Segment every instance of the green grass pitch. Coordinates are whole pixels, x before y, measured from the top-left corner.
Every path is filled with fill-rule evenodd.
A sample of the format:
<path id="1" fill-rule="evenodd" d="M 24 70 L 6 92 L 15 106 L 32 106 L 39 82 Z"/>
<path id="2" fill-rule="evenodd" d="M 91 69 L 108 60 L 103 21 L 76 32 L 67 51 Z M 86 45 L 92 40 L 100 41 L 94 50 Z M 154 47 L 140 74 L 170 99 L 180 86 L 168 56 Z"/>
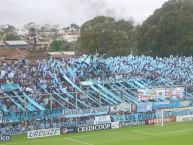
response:
<path id="1" fill-rule="evenodd" d="M 159 126 L 152 125 L 154 126 L 147 126 L 135 127 L 116 129 L 101 131 L 72 134 L 66 134 L 58 136 L 41 138 L 31 139 L 27 139 L 27 135 L 19 135 L 11 136 L 11 141 L 7 142 L 0 142 L 0 145 L 55 145 L 193 145 L 193 122 L 186 122 L 184 123 L 177 123 L 167 124 L 163 127 Z"/>

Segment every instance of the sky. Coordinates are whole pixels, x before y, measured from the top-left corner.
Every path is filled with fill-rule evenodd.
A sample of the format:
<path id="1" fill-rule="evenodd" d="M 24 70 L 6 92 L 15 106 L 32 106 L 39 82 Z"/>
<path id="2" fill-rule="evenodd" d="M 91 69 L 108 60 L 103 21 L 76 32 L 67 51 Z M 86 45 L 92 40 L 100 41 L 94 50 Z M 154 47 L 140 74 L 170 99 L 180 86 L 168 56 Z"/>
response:
<path id="1" fill-rule="evenodd" d="M 97 16 L 101 15 L 114 17 L 117 19 L 133 20 L 136 24 L 140 24 L 157 9 L 161 7 L 167 0 L 0 0 L 0 24 L 11 24 L 18 27 L 22 26 L 27 23 L 31 22 L 35 22 L 37 24 L 59 24 L 63 26 L 68 26 L 73 23 L 80 25 L 89 20 Z"/>

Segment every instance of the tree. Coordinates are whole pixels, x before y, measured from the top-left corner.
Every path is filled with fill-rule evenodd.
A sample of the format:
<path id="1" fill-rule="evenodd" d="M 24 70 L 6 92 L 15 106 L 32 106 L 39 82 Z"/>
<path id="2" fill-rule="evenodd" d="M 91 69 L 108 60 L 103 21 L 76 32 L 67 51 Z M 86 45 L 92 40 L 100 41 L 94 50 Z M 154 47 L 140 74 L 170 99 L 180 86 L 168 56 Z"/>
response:
<path id="1" fill-rule="evenodd" d="M 70 27 L 70 28 L 78 30 L 79 29 L 80 29 L 79 25 L 75 24 L 71 24 Z"/>
<path id="2" fill-rule="evenodd" d="M 81 26 L 80 33 L 80 37 L 77 42 L 78 42 L 79 51 L 80 51 L 87 54 L 97 54 L 95 53 L 106 54 L 107 56 L 126 55 L 127 55 L 132 52 L 132 49 L 137 48 L 133 45 L 137 44 L 132 41 L 135 41 L 133 36 L 135 35 L 135 32 L 132 21 L 125 21 L 123 20 L 119 21 L 115 21 L 113 17 L 98 16 L 93 19 L 89 21 L 88 21 Z"/>
<path id="3" fill-rule="evenodd" d="M 59 31 L 57 29 L 53 28 L 49 31 L 51 32 L 50 37 L 50 38 L 55 39 L 59 38 L 59 32 L 58 34 Z"/>
<path id="4" fill-rule="evenodd" d="M 28 35 L 31 37 L 35 37 L 36 35 L 36 29 L 33 27 L 31 27 L 28 32 Z"/>
<path id="5" fill-rule="evenodd" d="M 7 33 L 9 34 L 5 34 L 5 36 L 4 40 L 8 40 L 6 41 L 13 40 L 21 40 L 21 39 L 17 34 L 13 33 Z"/>
<path id="6" fill-rule="evenodd" d="M 53 41 L 50 46 L 50 50 L 53 51 L 59 51 L 60 49 L 60 45 L 58 41 L 57 40 L 53 40 Z"/>
<path id="7" fill-rule="evenodd" d="M 4 41 L 9 40 L 20 40 L 21 38 L 20 37 L 16 32 L 16 31 L 15 27 L 11 25 L 7 25 L 7 27 L 2 29 L 0 32 L 0 40 L 6 40 Z"/>
<path id="8" fill-rule="evenodd" d="M 191 0 L 171 0 L 167 2 L 161 8 L 155 11 L 154 14 L 149 17 L 143 24 L 140 28 L 139 26 L 137 40 L 138 38 L 138 47 L 141 54 L 151 55 L 156 56 L 168 56 L 172 54 L 173 55 L 184 56 L 193 55 L 193 1 Z"/>
<path id="9" fill-rule="evenodd" d="M 68 31 L 70 30 L 70 27 L 64 27 L 63 30 Z"/>
<path id="10" fill-rule="evenodd" d="M 62 40 L 61 49 L 63 51 L 75 51 L 75 42 L 68 42 L 64 40 L 63 42 Z"/>
<path id="11" fill-rule="evenodd" d="M 53 40 L 53 41 L 50 46 L 50 50 L 53 51 L 74 51 L 75 47 L 75 42 L 68 42 L 64 40 Z"/>
<path id="12" fill-rule="evenodd" d="M 1 31 L 0 32 L 0 40 L 4 40 L 5 37 L 5 33 Z"/>
<path id="13" fill-rule="evenodd" d="M 45 26 L 41 26 L 40 30 L 38 31 L 41 32 L 47 32 L 48 31 L 46 27 Z"/>
<path id="14" fill-rule="evenodd" d="M 37 33 L 35 28 L 33 27 L 31 27 L 28 32 L 28 34 L 31 38 L 32 36 L 34 48 L 35 50 L 36 44 L 36 40 L 37 42 L 36 37 Z"/>
<path id="15" fill-rule="evenodd" d="M 4 33 L 11 33 L 16 31 L 14 30 L 16 30 L 14 26 L 10 25 L 8 25 L 6 29 L 5 27 L 3 30 Z"/>

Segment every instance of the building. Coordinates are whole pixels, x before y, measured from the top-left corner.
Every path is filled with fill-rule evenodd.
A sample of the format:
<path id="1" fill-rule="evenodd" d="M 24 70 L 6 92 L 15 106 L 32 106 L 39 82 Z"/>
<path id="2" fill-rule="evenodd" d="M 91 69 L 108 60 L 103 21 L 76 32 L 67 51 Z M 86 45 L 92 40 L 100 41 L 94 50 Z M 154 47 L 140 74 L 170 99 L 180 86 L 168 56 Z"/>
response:
<path id="1" fill-rule="evenodd" d="M 79 35 L 64 35 L 63 38 L 63 40 L 66 40 L 68 42 L 74 42 L 78 39 Z"/>
<path id="2" fill-rule="evenodd" d="M 36 48 L 37 50 L 41 50 L 48 51 L 49 47 L 50 49 L 51 41 L 38 41 L 37 44 Z"/>
<path id="3" fill-rule="evenodd" d="M 1 48 L 12 48 L 15 49 L 13 48 L 24 49 L 28 49 L 33 48 L 33 45 L 26 42 L 27 41 L 20 40 L 18 41 L 8 41 L 2 42 L 5 44 L 1 45 Z"/>
<path id="4" fill-rule="evenodd" d="M 17 59 L 26 58 L 28 53 L 28 50 L 34 47 L 33 46 L 33 45 L 21 40 L 17 41 L 3 41 L 5 42 L 1 41 L 0 44 L 0 57 L 2 57 L 6 59 Z"/>

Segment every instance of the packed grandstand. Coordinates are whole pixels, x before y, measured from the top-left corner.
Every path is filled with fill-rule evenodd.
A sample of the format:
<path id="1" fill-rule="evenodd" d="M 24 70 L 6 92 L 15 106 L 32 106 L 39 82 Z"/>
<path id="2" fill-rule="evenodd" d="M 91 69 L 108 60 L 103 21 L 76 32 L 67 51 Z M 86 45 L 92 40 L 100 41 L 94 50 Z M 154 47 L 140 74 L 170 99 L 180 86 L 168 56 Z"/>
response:
<path id="1" fill-rule="evenodd" d="M 193 98 L 193 64 L 192 57 L 174 57 L 172 56 L 163 58 L 146 56 L 137 56 L 131 55 L 127 56 L 104 58 L 100 56 L 93 56 L 89 55 L 76 58 L 72 58 L 68 60 L 62 59 L 53 59 L 32 61 L 26 60 L 21 60 L 11 63 L 3 63 L 0 67 L 0 105 L 1 109 L 0 118 L 0 132 L 4 134 L 19 134 L 34 130 L 50 128 L 59 128 L 63 127 L 67 128 L 87 126 L 119 122 L 119 126 L 126 126 L 150 124 L 147 120 L 158 119 L 161 117 L 157 114 L 157 110 L 164 109 L 168 109 L 192 106 Z M 187 109 L 164 113 L 164 117 L 168 118 L 180 115 L 193 115 L 193 110 Z"/>

